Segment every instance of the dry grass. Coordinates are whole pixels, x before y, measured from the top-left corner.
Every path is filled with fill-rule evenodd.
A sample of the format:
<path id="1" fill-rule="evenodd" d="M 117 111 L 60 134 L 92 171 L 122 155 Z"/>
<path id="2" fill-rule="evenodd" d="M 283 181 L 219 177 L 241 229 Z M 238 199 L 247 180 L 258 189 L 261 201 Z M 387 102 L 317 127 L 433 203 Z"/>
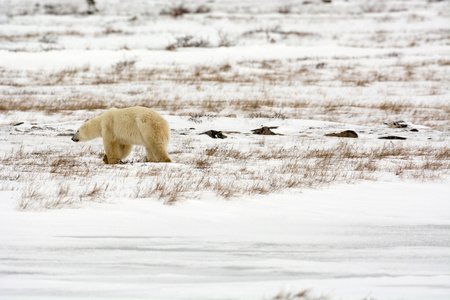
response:
<path id="1" fill-rule="evenodd" d="M 177 98 L 167 99 L 137 96 L 134 105 L 141 105 L 165 111 L 173 111 L 180 115 L 185 115 L 200 121 L 203 116 L 211 117 L 218 116 L 222 111 L 233 110 L 240 110 L 243 115 L 252 118 L 272 118 L 277 119 L 300 118 L 308 119 L 312 115 L 320 116 L 329 121 L 339 121 L 340 117 L 356 116 L 366 123 L 374 125 L 384 124 L 387 120 L 397 117 L 407 119 L 416 124 L 430 125 L 434 127 L 443 128 L 449 125 L 448 112 L 448 107 L 445 102 L 413 103 L 401 100 L 393 101 L 384 101 L 372 103 L 358 103 L 353 100 L 330 99 L 329 101 L 321 102 L 294 101 L 284 102 L 271 99 L 261 99 L 211 100 L 199 101 L 181 100 Z M 86 93 L 87 94 L 69 96 L 65 99 L 57 99 L 57 95 L 50 95 L 46 101 L 39 100 L 41 95 L 33 95 L 1 96 L 0 110 L 7 111 L 45 111 L 49 113 L 54 113 L 60 111 L 95 110 L 103 110 L 113 106 L 119 108 L 129 106 L 128 102 L 114 97 L 108 98 Z M 364 114 L 372 115 L 364 119 Z"/>
<path id="2" fill-rule="evenodd" d="M 195 8 L 189 8 L 183 3 L 177 3 L 179 4 L 174 4 L 161 10 L 159 15 L 166 15 L 175 18 L 179 18 L 186 14 L 205 14 L 211 12 L 211 8 L 208 6 L 204 5 L 200 5 Z"/>
<path id="3" fill-rule="evenodd" d="M 329 298 L 330 297 L 322 296 L 314 296 L 310 290 L 301 290 L 303 291 L 295 292 L 288 292 L 282 291 L 280 292 L 275 296 L 269 299 L 271 300 L 328 300 Z"/>
<path id="4" fill-rule="evenodd" d="M 141 82 L 159 80 L 171 80 L 177 82 L 189 82 L 256 83 L 263 82 L 275 85 L 290 85 L 300 82 L 307 82 L 311 85 L 332 81 L 339 82 L 344 85 L 353 86 L 365 86 L 378 82 L 408 82 L 421 81 L 438 82 L 445 78 L 448 62 L 442 59 L 438 60 L 425 60 L 415 63 L 402 62 L 397 60 L 391 62 L 375 70 L 366 61 L 348 60 L 337 57 L 334 61 L 326 63 L 321 62 L 300 64 L 295 61 L 288 62 L 263 60 L 257 62 L 247 61 L 239 62 L 239 66 L 245 67 L 246 72 L 239 72 L 238 68 L 227 63 L 220 65 L 198 65 L 191 68 L 136 68 L 136 60 L 132 59 L 117 62 L 109 69 L 93 69 L 88 66 L 77 68 L 68 68 L 53 72 L 41 74 L 29 71 L 25 74 L 21 72 L 4 70 L 0 74 L 0 80 L 7 85 L 16 86 L 22 86 L 24 74 L 29 84 L 40 86 L 75 84 L 81 85 L 100 84 L 115 84 L 129 82 Z M 186 36 L 180 37 L 175 47 L 210 47 L 209 43 L 200 37 Z M 430 72 L 430 65 L 434 70 Z"/>
<path id="5" fill-rule="evenodd" d="M 384 142 L 377 146 L 371 147 L 363 143 L 344 141 L 331 144 L 325 143 L 311 143 L 302 147 L 286 147 L 281 144 L 265 140 L 264 143 L 259 143 L 245 151 L 228 144 L 209 147 L 203 150 L 193 147 L 187 147 L 185 153 L 171 154 L 178 163 L 174 165 L 156 165 L 150 164 L 137 167 L 127 164 L 114 167 L 103 164 L 99 158 L 100 154 L 88 149 L 82 149 L 84 161 L 79 159 L 81 153 L 74 153 L 72 158 L 56 156 L 52 158 L 45 155 L 35 155 L 22 147 L 4 154 L 0 162 L 5 167 L 2 172 L 0 182 L 3 188 L 23 191 L 18 203 L 19 210 L 32 210 L 79 207 L 88 202 L 102 202 L 115 197 L 150 198 L 159 199 L 166 204 L 172 204 L 187 198 L 198 197 L 208 191 L 226 199 L 250 195 L 263 195 L 290 189 L 315 188 L 324 187 L 337 182 L 356 182 L 362 180 L 376 180 L 380 174 L 390 173 L 403 178 L 423 181 L 432 180 L 439 180 L 448 175 L 450 170 L 450 148 L 446 146 L 415 146 Z M 52 182 L 53 188 L 45 189 L 47 182 Z M 101 181 L 106 176 L 110 176 L 108 181 Z"/>
<path id="6" fill-rule="evenodd" d="M 289 137 L 290 143 L 285 145 L 285 136 L 264 137 L 252 136 L 248 144 L 236 143 L 234 139 L 207 147 L 201 147 L 199 135 L 179 136 L 174 142 L 184 150 L 170 153 L 176 164 L 145 164 L 132 160 L 123 165 L 104 165 L 101 159 L 103 152 L 102 145 L 69 149 L 48 150 L 44 148 L 19 146 L 0 155 L 0 189 L 22 191 L 18 204 L 18 209 L 27 210 L 80 207 L 89 202 L 103 202 L 118 198 L 155 198 L 166 204 L 173 204 L 181 200 L 204 195 L 209 192 L 226 199 L 230 199 L 244 196 L 261 195 L 285 191 L 290 189 L 321 188 L 337 182 L 352 183 L 364 180 L 374 180 L 387 174 L 403 179 L 423 181 L 436 181 L 445 179 L 450 173 L 450 147 L 441 143 L 418 145 L 413 142 L 402 141 L 397 143 L 381 141 L 367 144 L 364 140 L 311 140 L 299 137 Z M 136 157 L 143 157 L 143 149 L 137 148 Z M 21 135 L 28 133 L 15 133 Z"/>
<path id="7" fill-rule="evenodd" d="M 245 61 L 235 64 L 225 63 L 217 65 L 198 65 L 191 67 L 139 68 L 136 59 L 119 60 L 108 69 L 95 69 L 88 65 L 51 72 L 22 72 L 0 69 L 0 83 L 11 88 L 0 93 L 0 111 L 45 111 L 49 112 L 105 109 L 112 106 L 126 107 L 131 104 L 147 106 L 179 115 L 205 114 L 226 115 L 229 110 L 250 118 L 273 118 L 278 119 L 299 118 L 308 119 L 312 116 L 328 121 L 341 122 L 355 118 L 364 125 L 373 125 L 386 122 L 386 118 L 396 117 L 440 129 L 450 126 L 450 111 L 444 98 L 447 92 L 443 81 L 449 66 L 444 59 L 426 59 L 412 63 L 403 62 L 394 56 L 379 57 L 388 61 L 383 67 L 375 70 L 362 60 L 350 60 L 344 57 L 338 57 L 333 61 L 314 63 L 297 60 L 283 62 L 276 60 L 254 62 Z M 404 97 L 404 90 L 415 90 L 425 100 L 421 101 Z M 329 94 L 329 87 L 343 89 L 344 93 Z M 163 88 L 167 83 L 175 85 L 175 91 L 168 91 Z M 123 90 L 127 83 L 133 83 L 133 90 Z M 304 93 L 298 94 L 297 85 L 303 86 Z M 71 85 L 75 91 L 71 93 L 64 92 Z M 421 90 L 417 88 L 417 82 L 425 87 Z M 116 90 L 120 93 L 107 94 L 111 90 Z M 97 86 L 95 90 L 88 88 L 93 85 Z M 150 85 L 153 92 L 148 93 Z"/>
<path id="8" fill-rule="evenodd" d="M 167 204 L 173 204 L 180 200 L 201 197 L 207 193 L 212 193 L 222 198 L 229 199 L 250 195 L 262 195 L 285 191 L 290 189 L 321 188 L 337 182 L 353 183 L 363 180 L 375 180 L 387 174 L 403 179 L 410 179 L 420 181 L 437 181 L 446 179 L 450 173 L 450 146 L 424 146 L 418 147 L 413 144 L 385 142 L 370 146 L 358 141 L 345 141 L 336 143 L 308 142 L 299 148 L 294 146 L 287 147 L 280 141 L 276 142 L 268 138 L 259 143 L 252 142 L 250 147 L 242 148 L 232 144 L 225 144 L 202 149 L 197 145 L 198 140 L 194 138 L 192 147 L 185 147 L 184 151 L 171 153 L 172 158 L 177 164 L 144 164 L 139 162 L 129 161 L 124 165 L 111 166 L 103 164 L 100 158 L 102 151 L 101 147 L 97 151 L 85 151 L 71 150 L 72 159 L 57 156 L 35 155 L 30 151 L 20 148 L 1 157 L 0 189 L 22 191 L 18 206 L 22 210 L 33 210 L 74 207 L 79 207 L 88 202 L 100 202 L 109 201 L 119 198 L 148 198 L 160 200 Z"/>
<path id="9" fill-rule="evenodd" d="M 52 209 L 75 208 L 80 208 L 86 203 L 93 202 L 102 203 L 106 201 L 104 196 L 106 192 L 110 190 L 108 184 L 103 185 L 97 184 L 89 185 L 79 192 L 80 186 L 76 185 L 72 188 L 71 185 L 74 182 L 67 182 L 67 180 L 53 178 L 51 181 L 52 185 L 50 189 L 45 186 L 47 183 L 36 178 L 25 183 L 17 203 L 17 208 L 22 211 L 31 211 Z"/>

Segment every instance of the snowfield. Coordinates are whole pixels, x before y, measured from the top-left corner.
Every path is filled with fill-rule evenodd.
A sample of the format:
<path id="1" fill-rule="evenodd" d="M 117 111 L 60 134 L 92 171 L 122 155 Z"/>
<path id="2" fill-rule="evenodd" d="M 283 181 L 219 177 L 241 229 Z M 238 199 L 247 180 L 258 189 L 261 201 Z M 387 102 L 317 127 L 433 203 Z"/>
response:
<path id="1" fill-rule="evenodd" d="M 133 298 L 154 299 L 271 299 L 281 291 L 296 292 L 306 289 L 325 295 L 345 299 L 448 299 L 450 276 L 448 272 L 449 252 L 449 222 L 448 201 L 449 187 L 440 184 L 378 183 L 369 182 L 358 185 L 337 185 L 325 190 L 306 190 L 302 193 L 246 198 L 227 202 L 207 197 L 169 206 L 162 205 L 156 201 L 123 199 L 114 204 L 98 204 L 79 210 L 61 210 L 42 212 L 18 212 L 9 198 L 3 199 L 1 208 L 2 270 L 1 290 L 3 299 L 27 299 L 31 298 L 54 299 L 80 298 L 95 299 Z"/>
<path id="2" fill-rule="evenodd" d="M 97 0 L 98 13 L 88 14 L 86 1 L 46 0 L 42 3 L 28 0 L 2 0 L 0 7 L 0 299 L 409 299 L 450 299 L 450 12 L 449 1 L 318 1 L 190 1 L 182 2 Z M 169 152 L 173 164 L 145 163 L 145 150 L 139 146 L 119 165 L 104 165 L 102 139 L 76 144 L 69 140 L 79 126 L 113 106 L 118 108 L 141 105 L 158 110 L 171 125 Z M 358 135 L 357 139 L 325 136 L 350 130 Z M 256 135 L 252 130 L 268 126 L 275 135 Z M 212 130 L 221 131 L 226 139 L 214 139 L 204 133 Z"/>

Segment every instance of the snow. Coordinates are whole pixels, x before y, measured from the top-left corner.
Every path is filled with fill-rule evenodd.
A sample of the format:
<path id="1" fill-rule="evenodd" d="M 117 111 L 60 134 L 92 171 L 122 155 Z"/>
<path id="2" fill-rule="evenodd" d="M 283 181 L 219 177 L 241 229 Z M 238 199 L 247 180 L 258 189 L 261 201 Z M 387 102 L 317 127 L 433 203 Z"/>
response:
<path id="1" fill-rule="evenodd" d="M 335 299 L 450 299 L 450 120 L 448 112 L 450 59 L 448 1 L 402 0 L 390 1 L 334 0 L 332 4 L 270 1 L 188 1 L 186 7 L 211 6 L 212 12 L 173 18 L 158 13 L 171 6 L 165 1 L 96 0 L 100 13 L 87 16 L 80 7 L 62 0 L 48 0 L 38 4 L 29 0 L 3 0 L 0 6 L 0 299 L 159 299 L 163 300 L 274 299 L 280 292 L 295 293 L 310 289 L 313 296 Z M 169 151 L 173 164 L 143 163 L 144 149 L 138 146 L 123 164 L 112 166 L 102 164 L 103 145 L 100 139 L 84 144 L 73 144 L 69 138 L 84 121 L 99 115 L 111 106 L 122 107 L 137 105 L 151 106 L 159 111 L 172 127 Z M 188 35 L 209 41 L 210 47 L 166 49 L 179 38 Z M 325 133 L 356 130 L 359 139 L 327 138 Z M 251 135 L 252 129 L 273 125 L 278 136 Z M 213 129 L 223 131 L 228 139 L 213 139 L 200 133 Z M 386 123 L 404 119 L 409 128 L 389 128 Z M 405 136 L 406 141 L 384 141 L 377 138 L 388 135 Z M 221 33 L 230 38 L 230 46 L 218 47 Z M 349 149 L 351 156 L 334 158 L 340 147 Z M 281 5 L 292 5 L 291 14 L 277 13 Z M 312 155 L 323 150 L 332 160 Z M 372 153 L 388 149 L 387 155 L 378 157 Z M 128 61 L 130 66 L 117 68 Z"/>
<path id="2" fill-rule="evenodd" d="M 115 298 L 176 299 L 267 299 L 282 290 L 295 290 L 308 289 L 342 299 L 362 299 L 369 296 L 378 299 L 448 299 L 450 276 L 448 272 L 450 213 L 448 206 L 450 186 L 441 184 L 425 184 L 369 182 L 357 185 L 337 185 L 324 190 L 306 190 L 301 193 L 279 194 L 255 198 L 242 198 L 237 201 L 221 201 L 213 198 L 195 199 L 172 206 L 141 200 L 123 200 L 113 204 L 96 204 L 81 210 L 63 210 L 39 212 L 20 212 L 15 210 L 11 193 L 2 193 L 0 227 L 2 262 L 1 299 L 24 299 L 32 296 L 50 299 L 78 298 L 99 299 Z"/>

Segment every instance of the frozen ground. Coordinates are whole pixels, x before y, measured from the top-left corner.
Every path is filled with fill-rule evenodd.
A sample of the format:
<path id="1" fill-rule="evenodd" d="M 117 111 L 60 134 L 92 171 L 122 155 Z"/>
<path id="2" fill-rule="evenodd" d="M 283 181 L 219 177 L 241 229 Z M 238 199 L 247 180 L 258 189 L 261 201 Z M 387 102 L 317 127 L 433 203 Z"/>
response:
<path id="1" fill-rule="evenodd" d="M 306 190 L 301 193 L 272 195 L 255 198 L 246 197 L 230 202 L 208 198 L 192 200 L 173 206 L 165 206 L 155 201 L 122 199 L 115 204 L 90 205 L 87 209 L 38 212 L 17 212 L 7 194 L 1 205 L 1 299 L 29 298 L 56 299 L 78 298 L 101 299 L 121 298 L 170 299 L 270 299 L 281 291 L 298 291 L 309 288 L 316 292 L 342 299 L 448 299 L 450 286 L 449 261 L 449 219 L 448 202 L 449 186 L 437 184 L 383 183 L 371 182 L 358 185 L 336 185 L 325 190 Z"/>
<path id="2" fill-rule="evenodd" d="M 0 11 L 0 299 L 108 299 L 115 298 L 172 299 L 275 299 L 294 299 L 287 294 L 311 289 L 310 298 L 351 299 L 450 299 L 450 88 L 449 1 L 332 1 L 331 5 L 316 1 L 185 1 L 183 7 L 191 12 L 176 18 L 169 14 L 181 4 L 163 1 L 97 1 L 98 13 L 87 16 L 85 0 L 68 4 L 64 1 L 1 0 Z M 111 106 L 124 107 L 136 105 L 151 107 L 161 112 L 171 125 L 170 164 L 144 163 L 144 150 L 138 146 L 122 165 L 104 165 L 102 140 L 74 145 L 69 137 L 87 119 L 97 116 Z M 323 135 L 352 129 L 358 133 L 358 139 L 342 139 Z M 264 126 L 277 126 L 275 136 L 252 135 L 251 130 Z M 227 139 L 213 139 L 200 133 L 213 129 L 223 131 Z M 391 128 L 388 123 L 403 120 L 406 128 Z M 400 136 L 407 140 L 379 140 L 386 136 Z"/>

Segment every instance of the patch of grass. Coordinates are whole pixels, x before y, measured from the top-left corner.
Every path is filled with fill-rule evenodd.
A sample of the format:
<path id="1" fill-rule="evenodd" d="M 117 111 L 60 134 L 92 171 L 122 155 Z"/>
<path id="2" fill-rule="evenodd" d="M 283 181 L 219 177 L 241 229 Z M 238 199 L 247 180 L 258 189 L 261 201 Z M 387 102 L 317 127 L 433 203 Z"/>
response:
<path id="1" fill-rule="evenodd" d="M 17 208 L 22 211 L 35 210 L 37 206 L 38 207 L 39 207 L 44 198 L 44 195 L 39 192 L 39 187 L 35 187 L 37 186 L 30 184 L 22 191 L 21 196 L 17 204 Z"/>
<path id="2" fill-rule="evenodd" d="M 170 44 L 166 47 L 166 50 L 168 50 L 172 51 L 179 48 L 206 48 L 211 47 L 211 43 L 210 42 L 207 38 L 201 37 L 195 37 L 191 35 L 183 35 L 185 36 L 181 36 L 177 37 L 175 42 Z"/>
<path id="3" fill-rule="evenodd" d="M 360 5 L 360 8 L 363 13 L 380 13 L 385 11 L 386 9 L 386 4 L 384 0 L 366 0 L 365 2 Z"/>
<path id="4" fill-rule="evenodd" d="M 231 37 L 230 34 L 222 30 L 219 30 L 218 33 L 219 42 L 218 43 L 218 47 L 231 47 L 236 45 L 237 44 L 237 40 L 236 39 Z"/>
<path id="5" fill-rule="evenodd" d="M 292 13 L 292 5 L 286 4 L 287 5 L 283 5 L 278 8 L 278 13 L 283 14 L 288 14 Z"/>
<path id="6" fill-rule="evenodd" d="M 160 15 L 166 15 L 170 16 L 174 18 L 179 18 L 183 16 L 184 14 L 188 14 L 191 13 L 191 10 L 186 7 L 184 3 L 178 3 L 180 4 L 175 4 L 171 6 L 160 11 Z"/>
<path id="7" fill-rule="evenodd" d="M 310 290 L 301 290 L 303 291 L 295 292 L 289 292 L 281 291 L 276 295 L 273 297 L 269 299 L 271 300 L 328 300 L 329 298 L 325 296 L 314 296 Z"/>

